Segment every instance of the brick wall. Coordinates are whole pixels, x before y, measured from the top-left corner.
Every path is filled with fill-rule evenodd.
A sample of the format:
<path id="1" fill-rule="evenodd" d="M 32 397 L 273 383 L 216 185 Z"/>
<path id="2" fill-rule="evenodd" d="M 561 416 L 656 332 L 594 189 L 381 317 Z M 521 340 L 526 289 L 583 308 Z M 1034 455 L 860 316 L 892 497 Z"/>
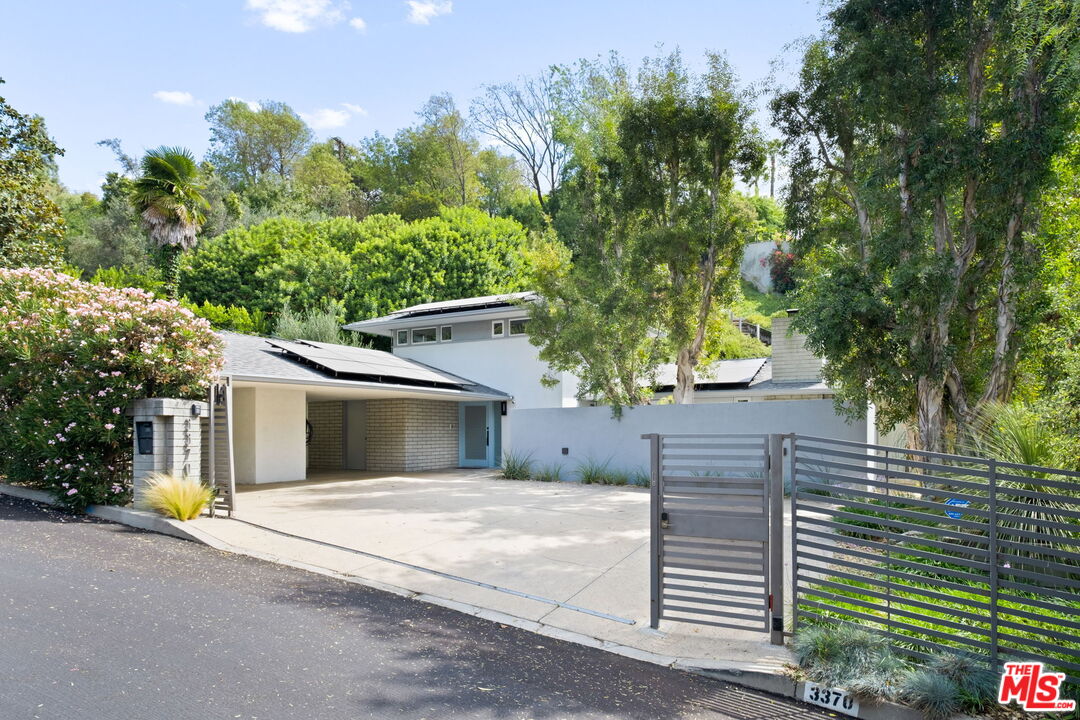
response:
<path id="1" fill-rule="evenodd" d="M 787 334 L 792 318 L 788 316 L 772 318 L 772 380 L 779 383 L 809 381 L 821 381 L 822 361 L 805 348 L 805 335 L 799 333 Z"/>
<path id="2" fill-rule="evenodd" d="M 369 471 L 408 472 L 458 467 L 458 404 L 454 402 L 413 399 L 381 399 L 367 401 L 367 467 Z"/>
<path id="3" fill-rule="evenodd" d="M 307 447 L 307 467 L 314 469 L 326 469 L 335 470 L 343 468 L 343 403 L 338 400 L 328 402 L 309 402 L 307 406 L 307 418 L 312 426 L 312 438 Z"/>

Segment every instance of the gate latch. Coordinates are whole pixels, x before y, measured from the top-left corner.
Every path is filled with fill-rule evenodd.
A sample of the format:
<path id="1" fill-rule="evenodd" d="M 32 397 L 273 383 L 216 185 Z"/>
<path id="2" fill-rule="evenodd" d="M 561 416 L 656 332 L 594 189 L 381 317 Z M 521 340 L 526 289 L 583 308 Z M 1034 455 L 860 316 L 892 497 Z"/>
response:
<path id="1" fill-rule="evenodd" d="M 670 529 L 670 524 L 669 520 L 668 513 L 664 512 L 660 516 L 660 528 L 664 530 Z"/>

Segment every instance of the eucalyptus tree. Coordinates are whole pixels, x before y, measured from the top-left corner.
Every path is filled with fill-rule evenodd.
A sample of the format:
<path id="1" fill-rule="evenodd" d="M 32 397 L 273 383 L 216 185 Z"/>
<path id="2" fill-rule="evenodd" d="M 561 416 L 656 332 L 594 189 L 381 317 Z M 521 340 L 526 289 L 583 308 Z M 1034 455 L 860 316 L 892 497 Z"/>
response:
<path id="1" fill-rule="evenodd" d="M 279 183 L 291 178 L 295 163 L 306 153 L 313 140 L 313 133 L 304 121 L 290 106 L 282 102 L 266 101 L 257 104 L 235 99 L 229 99 L 210 108 L 205 117 L 210 126 L 210 151 L 206 158 L 236 187 L 250 187 L 262 181 Z"/>
<path id="2" fill-rule="evenodd" d="M 718 304 L 730 303 L 738 293 L 741 252 L 756 230 L 756 212 L 733 188 L 736 174 L 748 180 L 764 167 L 764 145 L 751 120 L 752 110 L 726 61 L 720 55 L 708 54 L 708 71 L 695 80 L 686 68 L 678 50 L 667 57 L 645 63 L 640 71 L 638 92 L 623 106 L 618 125 L 620 212 L 629 218 L 636 251 L 663 269 L 663 280 L 655 289 L 656 299 L 663 309 L 663 327 L 677 366 L 674 403 L 694 403 L 695 370 L 701 358 L 710 318 Z"/>
<path id="3" fill-rule="evenodd" d="M 530 183 L 542 211 L 547 211 L 546 196 L 558 187 L 568 150 L 556 135 L 556 110 L 555 83 L 556 69 L 536 75 L 520 78 L 517 82 L 483 86 L 484 94 L 474 99 L 471 106 L 471 114 L 474 125 L 482 132 L 506 147 L 518 156 L 524 165 Z"/>
<path id="4" fill-rule="evenodd" d="M 814 273 L 804 282 L 796 326 L 808 334 L 810 347 L 827 358 L 826 377 L 838 390 L 838 401 L 855 414 L 875 402 L 883 426 L 914 418 L 922 448 L 943 450 L 952 420 L 961 434 L 981 405 L 1010 397 L 1018 353 L 1030 326 L 1031 282 L 1040 264 L 1035 206 L 1051 178 L 1050 167 L 1073 124 L 1069 106 L 1080 86 L 1080 6 L 1059 0 L 958 0 L 916 4 L 847 0 L 828 12 L 825 36 L 807 48 L 797 86 L 776 96 L 771 106 L 793 165 L 787 212 Z"/>
<path id="5" fill-rule="evenodd" d="M 205 221 L 205 211 L 210 208 L 202 193 L 203 187 L 199 182 L 199 169 L 191 152 L 184 148 L 163 146 L 147 152 L 140 164 L 140 175 L 133 183 L 132 202 L 152 243 L 159 248 L 166 290 L 170 296 L 176 297 L 180 256 L 183 251 L 194 247 L 198 233 Z"/>
<path id="6" fill-rule="evenodd" d="M 554 224 L 568 251 L 547 250 L 537 285 L 545 299 L 534 308 L 531 334 L 549 365 L 584 377 L 583 387 L 617 408 L 648 401 L 650 379 L 661 362 L 674 359 L 678 368 L 674 398 L 677 403 L 693 403 L 694 373 L 705 349 L 709 324 L 717 306 L 736 295 L 742 247 L 757 227 L 752 209 L 733 189 L 736 174 L 751 175 L 763 166 L 762 146 L 750 121 L 750 110 L 728 65 L 717 55 L 708 56 L 708 71 L 694 78 L 678 52 L 644 64 L 634 80 L 616 56 L 605 63 L 583 62 L 560 70 L 557 128 L 571 150 Z"/>

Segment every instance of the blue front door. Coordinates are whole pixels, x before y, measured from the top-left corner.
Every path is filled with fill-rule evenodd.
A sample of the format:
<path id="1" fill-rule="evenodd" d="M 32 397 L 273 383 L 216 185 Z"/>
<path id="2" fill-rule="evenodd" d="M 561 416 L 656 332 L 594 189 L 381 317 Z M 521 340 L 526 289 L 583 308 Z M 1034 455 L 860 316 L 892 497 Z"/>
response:
<path id="1" fill-rule="evenodd" d="M 491 403 L 461 403 L 459 413 L 459 464 L 463 467 L 490 467 L 494 465 L 493 423 L 494 415 Z"/>

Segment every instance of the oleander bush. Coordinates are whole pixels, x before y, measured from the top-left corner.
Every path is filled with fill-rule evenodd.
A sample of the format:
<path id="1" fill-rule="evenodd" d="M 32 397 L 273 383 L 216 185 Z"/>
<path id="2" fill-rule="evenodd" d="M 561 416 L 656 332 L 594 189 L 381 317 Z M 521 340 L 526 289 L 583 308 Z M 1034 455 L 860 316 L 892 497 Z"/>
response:
<path id="1" fill-rule="evenodd" d="M 0 269 L 0 473 L 6 481 L 47 489 L 68 507 L 80 511 L 90 504 L 125 504 L 130 498 L 132 444 L 130 422 L 124 412 L 134 400 L 145 397 L 202 398 L 211 379 L 221 370 L 221 344 L 207 323 L 173 301 L 158 299 L 144 290 L 110 288 L 105 285 L 83 282 L 62 273 L 40 268 Z"/>

